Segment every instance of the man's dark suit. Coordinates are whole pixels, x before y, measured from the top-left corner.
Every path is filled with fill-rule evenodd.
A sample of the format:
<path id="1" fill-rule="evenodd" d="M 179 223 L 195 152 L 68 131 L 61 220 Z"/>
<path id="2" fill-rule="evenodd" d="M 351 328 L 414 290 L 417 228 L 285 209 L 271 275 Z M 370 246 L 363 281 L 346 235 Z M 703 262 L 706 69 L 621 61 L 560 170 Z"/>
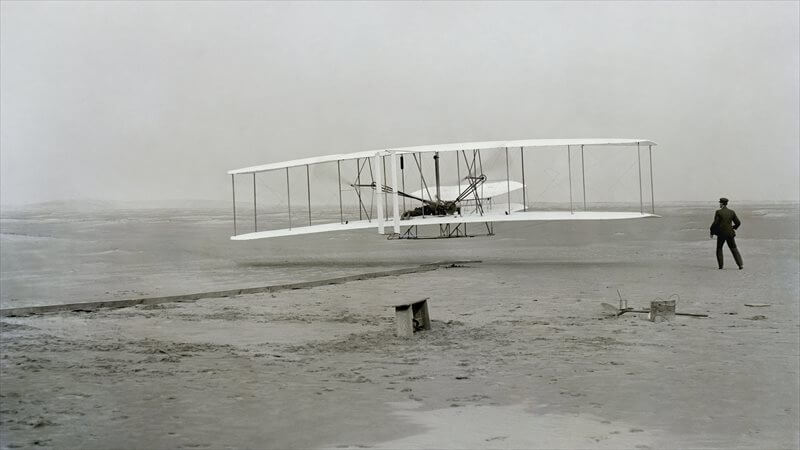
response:
<path id="1" fill-rule="evenodd" d="M 735 242 L 736 230 L 741 224 L 735 212 L 723 205 L 715 214 L 714 221 L 710 228 L 710 233 L 717 236 L 716 256 L 720 270 L 723 266 L 723 256 L 722 247 L 726 241 L 730 249 L 739 268 L 743 267 L 742 259 Z"/>

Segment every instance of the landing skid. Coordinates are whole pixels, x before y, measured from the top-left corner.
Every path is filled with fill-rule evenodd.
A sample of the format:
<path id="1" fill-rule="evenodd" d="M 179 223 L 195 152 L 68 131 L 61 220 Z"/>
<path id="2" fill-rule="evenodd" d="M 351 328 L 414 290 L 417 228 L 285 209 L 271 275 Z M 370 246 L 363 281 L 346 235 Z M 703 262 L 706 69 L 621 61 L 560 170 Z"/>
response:
<path id="1" fill-rule="evenodd" d="M 423 236 L 419 234 L 419 226 L 409 226 L 406 230 L 399 233 L 392 233 L 387 236 L 387 240 L 408 239 L 444 239 L 486 236 L 494 236 L 493 223 L 488 222 L 484 223 L 486 229 L 486 233 L 478 234 L 469 234 L 467 230 L 467 224 L 465 223 L 455 225 L 449 224 L 439 225 L 439 236 Z"/>

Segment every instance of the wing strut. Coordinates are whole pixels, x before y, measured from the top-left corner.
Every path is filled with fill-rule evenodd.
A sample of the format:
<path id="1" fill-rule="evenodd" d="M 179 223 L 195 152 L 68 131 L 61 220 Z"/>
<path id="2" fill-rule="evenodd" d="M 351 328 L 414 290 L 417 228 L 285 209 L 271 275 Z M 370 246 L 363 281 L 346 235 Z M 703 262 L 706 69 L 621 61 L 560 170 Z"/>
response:
<path id="1" fill-rule="evenodd" d="M 570 213 L 574 215 L 573 202 L 572 186 L 571 171 L 571 149 L 569 145 L 567 146 L 568 152 L 568 163 L 569 185 L 569 189 L 570 209 Z"/>
<path id="2" fill-rule="evenodd" d="M 311 202 L 310 181 L 310 171 L 309 166 L 310 165 L 306 164 L 307 179 L 307 183 L 308 205 L 308 214 L 309 226 L 310 226 L 312 222 L 311 215 Z"/>
<path id="3" fill-rule="evenodd" d="M 582 171 L 583 193 L 583 201 L 584 211 L 586 211 L 587 210 L 586 205 L 586 199 L 585 180 L 585 176 L 584 155 L 584 147 L 585 146 L 581 145 L 581 167 Z"/>
<path id="4" fill-rule="evenodd" d="M 458 153 L 459 152 L 455 152 L 457 171 L 457 176 L 458 190 L 460 193 L 461 189 L 461 185 L 460 168 L 460 161 Z"/>
<path id="5" fill-rule="evenodd" d="M 435 164 L 435 170 L 436 192 L 436 200 L 441 202 L 440 187 L 440 181 L 439 158 L 439 153 L 435 152 L 433 157 Z"/>
<path id="6" fill-rule="evenodd" d="M 399 209 L 397 189 L 396 190 L 397 182 L 397 172 L 396 168 L 397 164 L 397 154 L 392 153 L 390 157 L 391 169 L 393 191 L 392 199 L 393 221 L 393 232 L 398 235 L 400 231 L 399 220 Z M 401 172 L 402 170 L 402 154 L 401 156 Z"/>
<path id="7" fill-rule="evenodd" d="M 506 146 L 505 151 L 506 166 L 507 178 L 506 177 L 507 185 L 507 198 L 508 210 L 508 214 L 511 214 L 510 189 L 510 181 L 509 162 L 509 158 L 508 149 Z"/>
<path id="8" fill-rule="evenodd" d="M 360 159 L 356 158 L 357 173 L 356 182 L 358 184 L 360 184 L 360 176 L 361 172 Z M 359 212 L 359 220 L 362 220 L 363 216 L 362 218 L 361 201 L 360 195 L 357 190 L 356 193 L 359 203 L 358 214 Z"/>
<path id="9" fill-rule="evenodd" d="M 405 186 L 404 165 L 404 159 L 402 153 L 400 156 L 400 169 L 402 181 L 402 191 L 406 191 Z M 406 206 L 405 197 L 403 197 L 403 208 L 404 212 L 406 210 Z"/>
<path id="10" fill-rule="evenodd" d="M 337 165 L 338 187 L 339 198 L 340 214 L 340 223 L 344 223 L 343 217 L 342 194 L 341 181 L 341 177 L 340 160 L 337 160 Z"/>
<path id="11" fill-rule="evenodd" d="M 413 155 L 415 162 L 417 165 L 419 170 L 420 176 L 420 192 L 422 193 L 423 185 L 426 190 L 427 190 L 427 185 L 424 181 L 423 173 L 421 163 L 421 154 L 420 152 L 419 161 L 417 159 L 417 155 Z M 424 210 L 425 212 L 424 204 L 425 206 L 424 201 L 421 208 L 423 218 L 425 217 Z M 428 192 L 429 197 L 430 197 L 430 193 Z"/>
<path id="12" fill-rule="evenodd" d="M 383 183 L 389 183 L 386 175 L 386 163 L 385 156 L 381 156 L 382 180 Z M 388 218 L 388 204 L 386 195 L 385 193 L 383 197 L 384 213 L 384 218 Z"/>
<path id="13" fill-rule="evenodd" d="M 286 171 L 287 193 L 288 219 L 289 217 L 289 229 L 291 230 L 292 226 L 291 205 L 290 191 L 289 180 L 289 169 L 287 166 Z"/>
<path id="14" fill-rule="evenodd" d="M 652 145 L 648 145 L 649 155 L 650 172 L 651 184 L 651 210 L 652 214 L 655 214 L 654 207 L 654 198 L 653 179 L 652 158 Z"/>
<path id="15" fill-rule="evenodd" d="M 238 235 L 237 234 L 236 218 L 235 189 L 235 183 L 234 179 L 235 175 L 231 174 L 232 189 L 233 203 L 233 212 L 234 232 L 234 236 Z"/>
<path id="16" fill-rule="evenodd" d="M 643 208 L 643 198 L 642 189 L 641 166 L 641 162 L 640 145 L 637 141 L 637 153 L 638 171 L 640 202 L 640 212 L 644 215 Z"/>
<path id="17" fill-rule="evenodd" d="M 378 230 L 379 234 L 384 234 L 384 215 L 385 211 L 384 207 L 385 193 L 378 193 L 372 197 L 377 198 L 377 206 L 376 211 L 378 226 Z M 375 161 L 375 172 L 377 175 L 377 180 L 373 181 L 383 186 L 383 180 L 381 177 L 383 171 L 382 156 L 377 155 L 373 157 Z"/>
<path id="18" fill-rule="evenodd" d="M 520 146 L 521 166 L 522 179 L 523 189 L 523 211 L 526 212 L 527 210 L 527 200 L 526 193 L 527 187 L 525 183 L 525 175 L 524 152 L 524 147 Z"/>
<path id="19" fill-rule="evenodd" d="M 256 192 L 256 174 L 254 171 L 253 176 L 253 191 L 254 217 L 254 231 L 256 232 L 258 231 L 257 224 L 257 213 Z"/>

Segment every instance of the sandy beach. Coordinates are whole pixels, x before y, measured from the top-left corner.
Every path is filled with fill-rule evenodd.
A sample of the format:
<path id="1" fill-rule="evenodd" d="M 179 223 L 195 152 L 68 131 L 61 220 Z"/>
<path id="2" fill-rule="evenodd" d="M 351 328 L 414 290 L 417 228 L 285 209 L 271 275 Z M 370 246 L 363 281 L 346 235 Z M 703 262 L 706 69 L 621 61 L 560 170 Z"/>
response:
<path id="1" fill-rule="evenodd" d="M 800 387 L 798 215 L 794 207 L 753 207 L 741 212 L 745 224 L 738 239 L 746 270 L 717 270 L 707 232 L 707 211 L 674 209 L 658 220 L 565 227 L 498 228 L 498 236 L 436 243 L 375 241 L 375 249 L 365 253 L 362 263 L 381 261 L 393 267 L 456 256 L 483 261 L 433 271 L 289 291 L 97 311 L 3 318 L 1 332 L 0 437 L 4 448 L 798 448 Z M 678 294 L 678 312 L 709 314 L 709 318 L 676 317 L 673 321 L 652 323 L 642 314 L 608 315 L 600 303 L 618 304 L 618 288 L 631 307 L 647 307 L 652 300 Z M 394 336 L 394 304 L 428 296 L 433 328 L 406 339 Z M 326 275 L 322 263 L 315 277 Z M 15 306 L 6 297 L 3 308 Z"/>

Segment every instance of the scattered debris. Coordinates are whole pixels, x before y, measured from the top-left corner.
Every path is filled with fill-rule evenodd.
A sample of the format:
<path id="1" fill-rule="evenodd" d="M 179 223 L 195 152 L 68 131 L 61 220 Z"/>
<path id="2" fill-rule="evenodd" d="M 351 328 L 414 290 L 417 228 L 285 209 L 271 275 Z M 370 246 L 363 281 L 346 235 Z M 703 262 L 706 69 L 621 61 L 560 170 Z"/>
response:
<path id="1" fill-rule="evenodd" d="M 627 300 L 623 300 L 621 293 L 619 289 L 617 289 L 617 291 L 619 299 L 619 310 L 628 309 L 628 305 Z"/>
<path id="2" fill-rule="evenodd" d="M 651 314 L 651 309 L 635 309 L 627 306 L 627 300 L 623 299 L 619 290 L 617 290 L 620 301 L 620 306 L 616 307 L 607 303 L 601 303 L 601 307 L 608 313 L 616 316 L 620 316 L 626 313 L 640 313 L 647 314 L 651 317 L 655 317 L 655 315 Z M 676 304 L 679 297 L 678 294 L 673 294 L 668 298 L 671 300 L 664 301 L 659 298 L 654 299 L 651 303 L 651 307 L 652 309 L 653 304 L 659 302 L 667 304 L 671 302 L 673 305 L 672 310 L 674 311 L 674 304 Z M 706 314 L 684 313 L 675 312 L 674 315 L 694 317 L 710 317 Z M 657 313 L 659 317 L 665 317 Z M 673 296 L 677 299 L 672 300 Z M 655 319 L 649 319 L 652 321 Z"/>
<path id="3" fill-rule="evenodd" d="M 616 316 L 620 315 L 620 311 L 622 311 L 621 309 L 610 304 L 606 303 L 601 303 L 601 307 L 607 312 Z"/>
<path id="4" fill-rule="evenodd" d="M 756 315 L 749 318 L 747 319 L 750 320 L 763 320 L 767 319 L 767 317 L 763 315 Z"/>
<path id="5" fill-rule="evenodd" d="M 648 318 L 652 323 L 659 319 L 666 320 L 672 320 L 676 314 L 676 300 L 655 300 L 651 302 Z"/>

